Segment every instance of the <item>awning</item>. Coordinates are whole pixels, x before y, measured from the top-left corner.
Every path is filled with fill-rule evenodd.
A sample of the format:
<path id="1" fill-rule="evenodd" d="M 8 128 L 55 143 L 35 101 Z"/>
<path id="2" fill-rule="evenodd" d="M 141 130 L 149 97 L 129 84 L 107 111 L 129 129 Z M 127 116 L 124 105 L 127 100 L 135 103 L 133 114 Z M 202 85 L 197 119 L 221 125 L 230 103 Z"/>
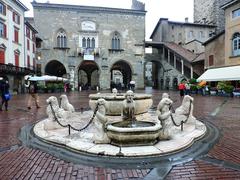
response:
<path id="1" fill-rule="evenodd" d="M 219 68 L 209 69 L 200 76 L 197 80 L 198 82 L 203 81 L 229 81 L 240 80 L 240 66 L 232 66 L 230 67 L 225 67 Z"/>

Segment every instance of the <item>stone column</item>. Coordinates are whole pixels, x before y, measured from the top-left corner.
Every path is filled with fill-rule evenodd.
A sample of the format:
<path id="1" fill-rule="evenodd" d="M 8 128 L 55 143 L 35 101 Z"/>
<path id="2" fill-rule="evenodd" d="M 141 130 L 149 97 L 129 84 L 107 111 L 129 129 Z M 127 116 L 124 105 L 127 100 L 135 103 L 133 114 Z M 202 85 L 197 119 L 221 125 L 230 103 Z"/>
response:
<path id="1" fill-rule="evenodd" d="M 176 70 L 176 54 L 174 52 L 174 67 Z"/>
<path id="2" fill-rule="evenodd" d="M 191 65 L 191 80 L 193 77 L 193 67 Z"/>
<path id="3" fill-rule="evenodd" d="M 170 65 L 170 50 L 168 48 L 168 62 Z"/>
<path id="4" fill-rule="evenodd" d="M 163 49 L 162 58 L 164 61 L 165 55 L 165 49 L 166 48 L 162 47 Z"/>
<path id="5" fill-rule="evenodd" d="M 184 74 L 184 63 L 182 59 L 181 60 L 181 72 L 183 76 Z"/>
<path id="6" fill-rule="evenodd" d="M 75 66 L 69 66 L 69 76 L 70 84 L 72 88 L 71 90 L 74 91 L 75 85 Z"/>

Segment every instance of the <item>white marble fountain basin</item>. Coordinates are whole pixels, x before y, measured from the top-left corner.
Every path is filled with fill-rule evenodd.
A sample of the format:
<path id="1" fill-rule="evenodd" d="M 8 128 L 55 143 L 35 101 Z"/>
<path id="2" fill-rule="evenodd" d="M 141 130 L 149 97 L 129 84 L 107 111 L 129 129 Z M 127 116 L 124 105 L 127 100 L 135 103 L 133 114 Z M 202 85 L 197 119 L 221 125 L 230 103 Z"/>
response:
<path id="1" fill-rule="evenodd" d="M 111 93 L 102 93 L 100 94 L 90 94 L 89 97 L 89 105 L 94 112 L 94 108 L 95 110 L 97 100 L 101 98 L 105 99 L 108 103 L 108 108 L 106 114 L 107 115 L 121 115 L 122 107 L 122 103 L 125 98 L 125 94 L 121 94 L 115 95 Z M 135 114 L 141 114 L 147 112 L 152 105 L 153 103 L 152 99 L 152 95 L 148 94 L 143 94 L 138 93 L 134 94 L 134 99 L 136 108 L 135 110 Z"/>
<path id="2" fill-rule="evenodd" d="M 91 154 L 95 154 L 104 153 L 104 155 L 112 156 L 116 156 L 120 151 L 120 147 L 112 144 L 95 144 L 91 139 L 95 132 L 91 132 L 91 130 L 80 133 L 72 130 L 71 136 L 68 135 L 68 128 L 62 128 L 51 130 L 46 131 L 44 128 L 44 123 L 48 121 L 48 118 L 37 123 L 34 127 L 34 131 L 35 135 L 42 139 L 46 142 L 53 144 L 66 146 L 66 148 L 71 149 L 76 152 L 86 152 Z M 156 155 L 164 155 L 178 152 L 190 146 L 197 140 L 204 136 L 207 131 L 206 127 L 201 121 L 196 120 L 196 124 L 188 124 L 184 125 L 184 131 L 181 131 L 179 127 L 174 134 L 171 140 L 160 141 L 155 144 L 142 146 L 121 147 L 121 152 L 127 157 L 153 156 Z M 148 115 L 148 117 L 144 115 L 139 115 L 138 120 L 151 119 L 155 119 L 158 117 L 154 115 Z M 86 119 L 88 119 L 92 116 L 92 112 L 89 111 L 84 113 Z M 120 120 L 116 116 L 111 119 L 116 122 Z"/>

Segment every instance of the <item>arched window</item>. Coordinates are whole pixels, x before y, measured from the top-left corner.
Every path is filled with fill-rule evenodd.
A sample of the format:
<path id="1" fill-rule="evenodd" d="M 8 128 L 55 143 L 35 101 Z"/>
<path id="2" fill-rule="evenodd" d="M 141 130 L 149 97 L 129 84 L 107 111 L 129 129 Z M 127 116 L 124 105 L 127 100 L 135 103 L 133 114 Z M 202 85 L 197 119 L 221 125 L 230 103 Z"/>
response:
<path id="1" fill-rule="evenodd" d="M 87 48 L 90 48 L 90 38 L 87 38 Z"/>
<path id="2" fill-rule="evenodd" d="M 95 46 L 95 39 L 93 37 L 91 41 L 92 41 L 92 46 L 91 46 L 94 50 Z"/>
<path id="3" fill-rule="evenodd" d="M 236 33 L 233 35 L 232 44 L 233 56 L 237 56 L 240 55 L 240 33 Z"/>
<path id="4" fill-rule="evenodd" d="M 85 36 L 82 40 L 82 47 L 86 47 L 86 39 Z"/>
<path id="5" fill-rule="evenodd" d="M 112 49 L 120 49 L 120 35 L 116 32 L 115 32 L 112 38 Z"/>
<path id="6" fill-rule="evenodd" d="M 62 48 L 66 48 L 67 46 L 67 39 L 66 34 L 64 30 L 60 30 L 57 35 L 57 47 Z"/>

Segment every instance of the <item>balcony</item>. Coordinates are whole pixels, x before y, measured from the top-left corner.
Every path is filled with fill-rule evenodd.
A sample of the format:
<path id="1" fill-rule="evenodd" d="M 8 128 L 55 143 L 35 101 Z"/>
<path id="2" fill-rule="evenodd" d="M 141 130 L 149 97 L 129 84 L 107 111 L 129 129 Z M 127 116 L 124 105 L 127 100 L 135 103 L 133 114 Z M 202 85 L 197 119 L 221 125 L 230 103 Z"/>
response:
<path id="1" fill-rule="evenodd" d="M 25 67 L 18 67 L 11 64 L 1 64 L 0 62 L 0 73 L 14 74 L 17 75 L 26 75 L 32 73 L 34 73 L 34 69 L 30 69 Z"/>
<path id="2" fill-rule="evenodd" d="M 79 56 L 90 55 L 99 56 L 100 52 L 100 48 L 87 48 L 79 47 L 78 49 L 77 47 L 77 52 Z"/>

